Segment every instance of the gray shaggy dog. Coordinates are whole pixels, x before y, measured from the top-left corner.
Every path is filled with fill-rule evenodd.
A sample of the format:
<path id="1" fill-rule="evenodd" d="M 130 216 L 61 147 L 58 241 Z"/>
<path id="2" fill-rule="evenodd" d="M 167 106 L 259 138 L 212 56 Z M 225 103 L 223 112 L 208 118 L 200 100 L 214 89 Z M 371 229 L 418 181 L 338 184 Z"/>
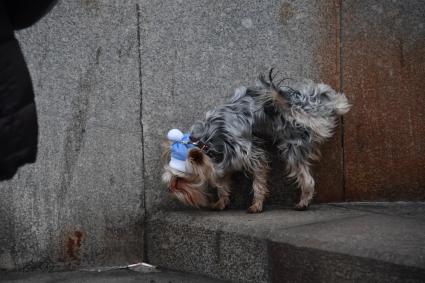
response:
<path id="1" fill-rule="evenodd" d="M 301 191 L 300 201 L 294 209 L 305 210 L 313 197 L 315 183 L 310 170 L 311 161 L 319 159 L 318 145 L 331 136 L 337 122 L 337 116 L 347 113 L 350 107 L 344 94 L 336 92 L 328 85 L 305 80 L 298 82 L 283 79 L 278 83 L 273 82 L 275 75 L 271 69 L 267 80 L 261 75 L 259 84 L 255 87 L 239 87 L 229 102 L 207 112 L 205 120 L 195 122 L 190 131 L 190 142 L 196 146 L 188 151 L 187 162 L 188 172 L 182 172 L 173 168 L 166 164 L 164 168 L 163 181 L 168 184 L 169 190 L 175 197 L 184 203 L 196 207 L 211 207 L 222 211 L 228 204 L 231 191 L 231 175 L 236 171 L 243 171 L 253 177 L 252 189 L 253 193 L 252 205 L 247 210 L 252 213 L 261 212 L 263 208 L 263 202 L 268 193 L 267 178 L 270 170 L 269 165 L 270 158 L 264 147 L 266 141 L 271 142 L 277 147 L 280 157 L 286 164 L 287 174 L 295 179 Z M 166 145 L 165 156 L 169 156 L 170 145 Z M 211 190 L 217 190 L 212 195 Z"/>

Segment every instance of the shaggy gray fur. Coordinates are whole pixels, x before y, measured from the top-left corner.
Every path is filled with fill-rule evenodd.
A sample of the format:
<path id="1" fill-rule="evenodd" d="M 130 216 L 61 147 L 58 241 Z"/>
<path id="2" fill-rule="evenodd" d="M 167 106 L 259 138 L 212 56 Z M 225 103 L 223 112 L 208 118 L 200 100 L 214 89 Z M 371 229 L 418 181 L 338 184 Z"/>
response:
<path id="1" fill-rule="evenodd" d="M 217 173 L 232 170 L 238 171 L 245 170 L 252 173 L 261 165 L 261 161 L 267 161 L 268 158 L 263 146 L 265 140 L 271 140 L 278 148 L 282 159 L 286 161 L 289 171 L 301 164 L 308 165 L 311 160 L 316 159 L 318 154 L 316 145 L 332 135 L 332 131 L 336 125 L 336 116 L 344 114 L 350 109 L 344 94 L 336 92 L 327 85 L 323 84 L 317 84 L 308 80 L 295 82 L 281 87 L 273 84 L 271 72 L 269 82 L 260 76 L 261 85 L 250 88 L 241 87 L 236 90 L 234 96 L 227 103 L 207 112 L 205 121 L 198 121 L 192 126 L 191 135 L 194 140 L 198 140 L 209 146 L 209 154 L 212 158 Z"/>

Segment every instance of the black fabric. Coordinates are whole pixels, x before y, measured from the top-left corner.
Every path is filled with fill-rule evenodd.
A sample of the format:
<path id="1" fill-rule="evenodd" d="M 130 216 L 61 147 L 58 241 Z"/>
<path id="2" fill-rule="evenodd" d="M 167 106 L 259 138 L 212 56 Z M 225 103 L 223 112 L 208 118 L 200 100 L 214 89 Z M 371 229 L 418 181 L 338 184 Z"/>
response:
<path id="1" fill-rule="evenodd" d="M 32 163 L 36 160 L 38 136 L 38 129 L 34 94 L 31 79 L 24 59 L 18 43 L 14 36 L 14 30 L 26 27 L 32 24 L 45 14 L 55 1 L 9 0 L 11 1 L 0 0 L 0 180 L 4 180 L 12 178 L 19 167 L 27 163 Z"/>
<path id="2" fill-rule="evenodd" d="M 28 27 L 32 25 L 40 19 L 47 13 L 49 12 L 52 7 L 56 4 L 57 0 L 0 0 L 3 1 L 6 10 L 11 24 L 14 30 L 22 29 Z"/>
<path id="3" fill-rule="evenodd" d="M 32 163 L 36 160 L 37 147 L 38 129 L 34 96 L 30 77 L 18 44 L 16 40 L 11 40 L 0 45 L 0 180 L 12 178 L 18 167 L 26 163 Z"/>
<path id="4" fill-rule="evenodd" d="M 13 27 L 11 23 L 10 22 L 7 10 L 5 4 L 3 0 L 0 0 L 0 44 L 10 40 L 14 38 Z M 0 55 L 2 54 L 1 52 Z"/>

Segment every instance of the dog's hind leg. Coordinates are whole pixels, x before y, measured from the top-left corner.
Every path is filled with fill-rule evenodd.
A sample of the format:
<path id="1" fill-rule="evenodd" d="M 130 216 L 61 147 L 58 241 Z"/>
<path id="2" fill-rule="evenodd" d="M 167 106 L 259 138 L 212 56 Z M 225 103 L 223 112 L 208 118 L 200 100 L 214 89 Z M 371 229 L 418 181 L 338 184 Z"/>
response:
<path id="1" fill-rule="evenodd" d="M 253 198 L 252 205 L 248 209 L 248 213 L 257 213 L 263 211 L 263 203 L 268 193 L 267 184 L 267 179 L 269 171 L 269 168 L 266 162 L 261 162 L 261 166 L 253 170 L 253 186 L 252 184 L 253 192 Z"/>
<path id="2" fill-rule="evenodd" d="M 230 201 L 229 197 L 231 188 L 231 174 L 226 174 L 225 176 L 215 181 L 214 185 L 217 190 L 218 197 L 218 201 L 216 202 L 212 205 L 212 209 L 218 210 L 222 210 L 228 205 Z"/>

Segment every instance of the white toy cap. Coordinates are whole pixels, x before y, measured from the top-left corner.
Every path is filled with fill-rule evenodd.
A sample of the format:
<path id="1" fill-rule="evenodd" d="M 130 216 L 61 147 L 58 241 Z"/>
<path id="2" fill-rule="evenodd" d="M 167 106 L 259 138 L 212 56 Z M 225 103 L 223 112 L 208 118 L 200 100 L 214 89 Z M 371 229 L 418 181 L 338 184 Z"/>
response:
<path id="1" fill-rule="evenodd" d="M 180 130 L 176 129 L 172 129 L 168 132 L 167 137 L 170 141 L 178 142 L 176 141 L 181 141 L 183 139 L 184 135 Z"/>

